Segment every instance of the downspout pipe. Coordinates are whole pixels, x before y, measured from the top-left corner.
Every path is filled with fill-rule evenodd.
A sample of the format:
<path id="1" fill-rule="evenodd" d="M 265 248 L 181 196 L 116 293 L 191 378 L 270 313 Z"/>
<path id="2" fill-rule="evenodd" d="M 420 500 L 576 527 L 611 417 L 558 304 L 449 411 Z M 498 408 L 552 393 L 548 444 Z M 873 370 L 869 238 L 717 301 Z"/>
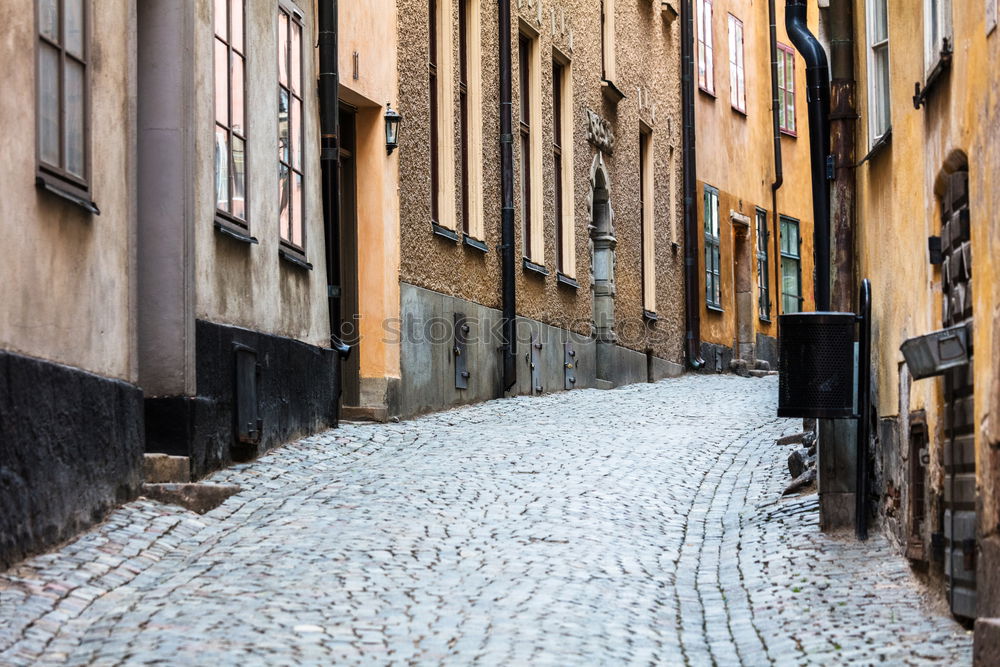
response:
<path id="1" fill-rule="evenodd" d="M 684 258 L 686 329 L 686 353 L 689 366 L 697 371 L 705 365 L 700 353 L 700 310 L 701 306 L 699 283 L 698 263 L 700 231 L 697 214 L 697 191 L 695 113 L 694 13 L 692 0 L 683 0 L 681 33 L 682 97 L 682 155 L 685 247 Z"/>
<path id="2" fill-rule="evenodd" d="M 499 13 L 500 117 L 501 197 L 501 244 L 500 248 L 502 317 L 502 392 L 510 390 L 516 382 L 516 362 L 517 346 L 516 313 L 515 259 L 514 194 L 514 184 L 512 83 L 511 0 L 498 0 Z"/>
<path id="3" fill-rule="evenodd" d="M 827 170 L 830 142 L 829 118 L 830 100 L 830 84 L 828 60 L 820 42 L 807 28 L 807 0 L 786 0 L 785 15 L 787 33 L 806 63 L 807 95 L 810 143 L 814 221 L 814 256 L 816 275 L 814 290 L 817 311 L 830 311 L 830 196 Z"/>
<path id="4" fill-rule="evenodd" d="M 341 310 L 340 220 L 339 103 L 338 40 L 338 0 L 320 0 L 318 7 L 319 104 L 321 139 L 321 163 L 327 294 L 331 347 L 338 356 L 338 363 L 349 356 L 351 348 L 340 339 Z M 334 401 L 334 427 L 339 423 L 339 401 L 341 390 L 341 372 L 338 367 Z"/>
<path id="5" fill-rule="evenodd" d="M 773 227 L 775 231 L 771 234 L 773 243 L 773 254 L 774 260 L 770 263 L 774 266 L 775 286 L 779 283 L 777 269 L 780 265 L 780 241 L 779 237 L 780 221 L 777 200 L 777 193 L 783 184 L 783 168 L 781 144 L 780 115 L 780 101 L 778 81 L 778 56 L 775 0 L 768 0 L 769 30 L 769 42 L 771 65 L 772 121 L 773 132 L 774 180 L 771 185 L 772 211 Z M 774 304 L 774 316 L 772 320 L 775 324 L 777 336 L 780 336 L 780 310 L 781 300 L 777 298 L 778 289 L 771 289 L 769 295 L 775 295 Z"/>

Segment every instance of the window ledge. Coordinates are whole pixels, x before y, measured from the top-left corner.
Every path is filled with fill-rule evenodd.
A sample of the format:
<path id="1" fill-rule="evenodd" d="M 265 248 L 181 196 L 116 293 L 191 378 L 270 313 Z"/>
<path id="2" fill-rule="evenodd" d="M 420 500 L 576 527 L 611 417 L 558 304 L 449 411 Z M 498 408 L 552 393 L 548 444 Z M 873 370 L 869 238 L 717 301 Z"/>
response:
<path id="1" fill-rule="evenodd" d="M 556 276 L 557 284 L 562 285 L 568 288 L 577 289 L 579 288 L 579 284 L 576 279 L 565 274 L 560 271 L 557 271 Z"/>
<path id="2" fill-rule="evenodd" d="M 740 117 L 746 119 L 748 116 L 747 111 L 738 107 L 731 105 L 732 111 L 736 113 Z"/>
<path id="3" fill-rule="evenodd" d="M 443 226 L 436 222 L 432 221 L 432 230 L 434 235 L 455 242 L 459 241 L 459 236 L 457 232 L 453 230 Z"/>
<path id="4" fill-rule="evenodd" d="M 718 313 L 724 313 L 724 309 L 721 306 L 712 304 L 706 304 L 707 311 Z"/>
<path id="5" fill-rule="evenodd" d="M 489 249 L 486 243 L 467 234 L 463 234 L 463 245 L 474 249 L 480 251 L 485 254 L 489 252 Z"/>
<path id="6" fill-rule="evenodd" d="M 523 269 L 544 277 L 549 275 L 549 271 L 542 265 L 533 262 L 527 258 L 523 258 Z"/>
<path id="7" fill-rule="evenodd" d="M 616 105 L 621 101 L 627 97 L 615 84 L 615 83 L 607 79 L 602 79 L 601 84 L 602 94 L 607 100 Z"/>
<path id="8" fill-rule="evenodd" d="M 643 309 L 643 319 L 649 322 L 655 322 L 659 320 L 658 314 L 654 311 L 646 310 L 648 309 Z"/>
<path id="9" fill-rule="evenodd" d="M 305 255 L 299 251 L 289 248 L 283 247 L 279 247 L 279 257 L 283 260 L 294 266 L 302 269 L 311 271 L 314 267 L 311 263 L 307 261 Z"/>
<path id="10" fill-rule="evenodd" d="M 90 200 L 85 191 L 79 189 L 71 186 L 43 172 L 39 172 L 36 176 L 36 185 L 39 189 L 43 190 L 74 204 L 94 215 L 100 215 L 100 211 L 96 203 Z"/>
<path id="11" fill-rule="evenodd" d="M 783 128 L 779 130 L 781 135 L 794 139 L 798 138 L 797 132 L 791 130 L 783 129 Z"/>
<path id="12" fill-rule="evenodd" d="M 885 147 L 891 144 L 892 132 L 892 127 L 890 126 L 881 137 L 877 140 L 868 153 L 855 167 L 859 167 L 876 156 L 883 151 Z"/>
<path id="13" fill-rule="evenodd" d="M 944 75 L 950 68 L 952 57 L 952 49 L 947 40 L 934 66 L 928 74 L 922 89 L 919 81 L 915 85 L 915 93 L 913 97 L 914 108 L 918 110 L 927 103 L 928 97 L 936 82 L 942 79 Z"/>
<path id="14" fill-rule="evenodd" d="M 221 215 L 217 214 L 214 225 L 217 232 L 231 239 L 250 245 L 259 243 L 258 239 L 250 235 L 245 228 L 240 227 Z"/>
<path id="15" fill-rule="evenodd" d="M 771 323 L 771 319 L 768 315 L 768 317 L 759 316 L 759 321 L 769 324 Z"/>
<path id="16" fill-rule="evenodd" d="M 700 85 L 699 84 L 698 90 L 702 93 L 709 97 L 713 100 L 717 100 L 717 94 L 713 91 L 706 88 Z"/>

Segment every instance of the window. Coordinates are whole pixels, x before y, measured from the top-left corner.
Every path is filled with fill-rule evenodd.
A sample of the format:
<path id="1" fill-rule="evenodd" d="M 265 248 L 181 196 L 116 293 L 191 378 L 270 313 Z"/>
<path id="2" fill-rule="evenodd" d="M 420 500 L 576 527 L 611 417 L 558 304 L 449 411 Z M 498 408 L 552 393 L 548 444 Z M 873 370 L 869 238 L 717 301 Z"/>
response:
<path id="1" fill-rule="evenodd" d="M 554 183 L 554 213 L 556 228 L 556 246 L 557 270 L 565 275 L 571 276 L 575 275 L 575 264 L 572 251 L 574 240 L 572 232 L 572 215 L 567 215 L 572 209 L 572 197 L 566 182 L 571 186 L 572 167 L 566 169 L 568 155 L 567 150 L 572 141 L 569 131 L 571 124 L 566 122 L 566 110 L 572 106 L 571 94 L 567 95 L 569 88 L 569 67 L 558 57 L 554 57 L 552 68 L 552 108 Z M 566 205 L 568 193 L 570 205 Z"/>
<path id="2" fill-rule="evenodd" d="M 245 227 L 247 219 L 246 196 L 245 67 L 244 38 L 244 0 L 215 0 L 214 78 L 215 83 L 215 175 L 217 216 Z"/>
<path id="3" fill-rule="evenodd" d="M 438 100 L 439 96 L 438 85 L 438 32 L 437 27 L 439 19 L 437 5 L 438 0 L 429 0 L 429 76 L 428 85 L 430 100 L 429 116 L 430 132 L 431 213 L 432 221 L 436 223 L 440 220 L 440 169 L 439 134 L 439 117 Z"/>
<path id="4" fill-rule="evenodd" d="M 770 320 L 769 268 L 768 248 L 769 234 L 767 223 L 767 212 L 759 208 L 756 211 L 757 268 L 757 274 L 759 294 L 758 305 L 759 318 L 766 321 Z"/>
<path id="5" fill-rule="evenodd" d="M 799 224 L 797 220 L 781 216 L 780 225 L 781 268 L 782 278 L 782 313 L 800 313 L 803 300 L 801 284 L 801 270 Z"/>
<path id="6" fill-rule="evenodd" d="M 302 75 L 302 26 L 298 18 L 279 8 L 279 38 L 278 42 L 279 96 L 278 122 L 279 128 L 279 192 L 280 209 L 279 220 L 281 241 L 301 250 L 304 244 L 303 233 L 304 201 L 302 151 L 303 127 Z"/>
<path id="7" fill-rule="evenodd" d="M 778 69 L 779 105 L 779 125 L 781 131 L 794 136 L 796 132 L 795 87 L 794 48 L 781 43 L 777 43 Z"/>
<path id="8" fill-rule="evenodd" d="M 731 104 L 733 108 L 745 114 L 746 110 L 745 72 L 744 61 L 744 34 L 743 23 L 731 14 L 728 15 L 729 29 L 730 88 Z"/>
<path id="9" fill-rule="evenodd" d="M 540 162 L 540 116 L 541 112 L 538 75 L 538 48 L 537 39 L 521 33 L 519 39 L 519 117 L 521 188 L 521 208 L 524 258 L 540 265 L 544 260 L 544 240 L 542 234 L 541 192 L 541 173 L 537 166 Z"/>
<path id="10" fill-rule="evenodd" d="M 710 308 L 721 309 L 720 246 L 719 211 L 719 199 L 718 190 L 711 186 L 705 185 L 704 190 L 704 225 L 705 247 L 706 297 L 706 303 Z"/>
<path id="11" fill-rule="evenodd" d="M 48 182 L 48 177 L 55 177 L 61 185 L 78 194 L 84 194 L 88 191 L 89 165 L 89 46 L 88 4 L 83 0 L 38 0 L 37 85 L 37 151 L 39 166 L 39 178 Z"/>
<path id="12" fill-rule="evenodd" d="M 925 0 L 924 22 L 925 36 L 925 73 L 928 77 L 941 61 L 943 56 L 952 53 L 952 7 L 951 0 Z"/>
<path id="13" fill-rule="evenodd" d="M 868 28 L 868 105 L 870 146 L 872 146 L 888 132 L 890 125 L 889 42 L 886 0 L 868 0 L 867 6 Z"/>
<path id="14" fill-rule="evenodd" d="M 468 236 L 480 240 L 484 238 L 482 190 L 482 106 L 481 75 L 480 4 L 478 0 L 460 0 L 459 9 L 459 84 L 461 143 L 461 152 L 462 230 Z"/>
<path id="15" fill-rule="evenodd" d="M 614 0 L 601 0 L 601 28 L 602 62 L 602 79 L 613 83 L 616 79 L 615 9 Z"/>
<path id="16" fill-rule="evenodd" d="M 698 54 L 698 72 L 700 89 L 714 96 L 715 91 L 713 56 L 712 15 L 713 9 L 712 0 L 696 0 L 697 6 Z"/>
<path id="17" fill-rule="evenodd" d="M 655 313 L 656 309 L 655 257 L 654 224 L 653 160 L 652 147 L 652 132 L 643 127 L 639 134 L 639 194 L 641 229 L 640 241 L 641 245 L 641 264 L 643 308 L 649 313 Z"/>
<path id="18" fill-rule="evenodd" d="M 455 162 L 456 151 L 454 106 L 452 100 L 456 99 L 455 91 L 454 60 L 452 45 L 452 0 L 429 0 L 429 82 L 430 108 L 429 113 L 430 135 L 431 215 L 434 228 L 445 228 L 448 238 L 454 238 L 458 214 L 456 207 L 455 193 L 457 188 Z"/>

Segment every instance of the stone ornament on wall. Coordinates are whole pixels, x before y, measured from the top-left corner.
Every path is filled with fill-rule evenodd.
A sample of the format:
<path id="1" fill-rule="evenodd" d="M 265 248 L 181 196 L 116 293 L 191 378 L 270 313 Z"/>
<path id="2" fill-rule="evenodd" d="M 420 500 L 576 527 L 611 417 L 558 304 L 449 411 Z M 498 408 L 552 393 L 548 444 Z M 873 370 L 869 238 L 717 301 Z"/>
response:
<path id="1" fill-rule="evenodd" d="M 517 6 L 520 13 L 526 16 L 530 16 L 534 21 L 537 28 L 542 28 L 544 18 L 541 0 L 518 0 Z"/>
<path id="2" fill-rule="evenodd" d="M 587 141 L 593 145 L 601 151 L 610 155 L 613 154 L 615 139 L 614 133 L 610 123 L 591 110 L 587 109 Z"/>

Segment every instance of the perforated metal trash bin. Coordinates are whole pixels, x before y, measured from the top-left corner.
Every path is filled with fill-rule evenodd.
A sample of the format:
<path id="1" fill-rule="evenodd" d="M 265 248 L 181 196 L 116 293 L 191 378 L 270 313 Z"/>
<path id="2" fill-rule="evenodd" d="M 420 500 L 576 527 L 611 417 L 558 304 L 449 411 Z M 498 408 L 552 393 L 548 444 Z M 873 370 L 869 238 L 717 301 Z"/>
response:
<path id="1" fill-rule="evenodd" d="M 853 313 L 789 313 L 780 317 L 779 364 L 779 395 L 778 416 L 793 418 L 849 418 L 854 416 L 854 349 L 856 317 Z"/>

